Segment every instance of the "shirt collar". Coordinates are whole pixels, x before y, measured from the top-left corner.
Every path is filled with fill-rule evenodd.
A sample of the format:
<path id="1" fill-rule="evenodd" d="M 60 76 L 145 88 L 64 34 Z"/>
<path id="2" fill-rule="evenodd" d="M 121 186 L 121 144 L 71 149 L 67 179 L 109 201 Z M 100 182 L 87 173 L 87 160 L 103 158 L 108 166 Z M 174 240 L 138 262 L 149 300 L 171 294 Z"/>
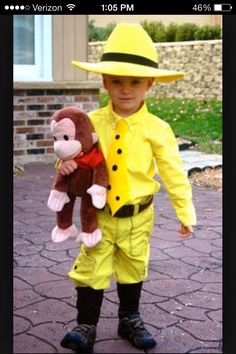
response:
<path id="1" fill-rule="evenodd" d="M 141 122 L 139 121 L 144 118 L 146 113 L 147 113 L 147 107 L 145 101 L 139 110 L 133 114 L 125 118 L 119 115 L 113 111 L 113 108 L 111 100 L 110 100 L 107 107 L 113 122 L 113 123 L 117 124 L 118 121 L 122 119 L 130 126 L 133 126 Z"/>

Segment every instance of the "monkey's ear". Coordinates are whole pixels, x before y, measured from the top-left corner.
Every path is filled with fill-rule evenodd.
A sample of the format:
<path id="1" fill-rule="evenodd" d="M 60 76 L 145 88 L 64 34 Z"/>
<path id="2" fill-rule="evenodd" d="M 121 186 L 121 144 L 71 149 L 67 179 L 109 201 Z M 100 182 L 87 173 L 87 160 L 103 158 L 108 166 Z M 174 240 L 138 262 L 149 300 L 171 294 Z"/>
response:
<path id="1" fill-rule="evenodd" d="M 98 137 L 96 133 L 92 132 L 92 136 L 93 144 L 94 144 L 98 141 Z"/>

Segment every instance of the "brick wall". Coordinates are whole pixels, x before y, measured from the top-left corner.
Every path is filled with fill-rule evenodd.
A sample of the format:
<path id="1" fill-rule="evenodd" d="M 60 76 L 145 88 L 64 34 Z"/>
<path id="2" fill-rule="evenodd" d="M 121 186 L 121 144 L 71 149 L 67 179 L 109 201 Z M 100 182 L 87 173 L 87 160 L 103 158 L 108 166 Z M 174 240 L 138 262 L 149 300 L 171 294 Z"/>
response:
<path id="1" fill-rule="evenodd" d="M 88 111 L 98 108 L 99 90 L 98 88 L 81 89 L 69 89 L 27 88 L 16 88 L 14 91 L 14 120 L 13 124 L 14 134 L 14 164 L 26 164 L 32 162 L 53 162 L 55 159 L 55 155 L 53 151 L 53 140 L 49 129 L 50 119 L 54 112 L 59 109 L 69 105 L 74 105 Z"/>

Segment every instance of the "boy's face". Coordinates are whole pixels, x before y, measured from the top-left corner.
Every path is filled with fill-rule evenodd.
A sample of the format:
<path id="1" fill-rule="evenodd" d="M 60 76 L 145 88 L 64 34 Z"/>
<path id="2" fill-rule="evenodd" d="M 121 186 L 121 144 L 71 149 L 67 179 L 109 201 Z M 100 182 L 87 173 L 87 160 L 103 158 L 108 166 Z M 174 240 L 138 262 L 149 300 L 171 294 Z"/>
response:
<path id="1" fill-rule="evenodd" d="M 143 102 L 145 95 L 146 90 L 150 89 L 154 80 L 153 78 L 141 77 L 119 76 L 105 75 L 104 73 L 103 78 L 103 84 L 105 89 L 107 90 L 113 104 L 113 108 L 116 113 L 124 117 L 131 115 L 139 110 Z"/>

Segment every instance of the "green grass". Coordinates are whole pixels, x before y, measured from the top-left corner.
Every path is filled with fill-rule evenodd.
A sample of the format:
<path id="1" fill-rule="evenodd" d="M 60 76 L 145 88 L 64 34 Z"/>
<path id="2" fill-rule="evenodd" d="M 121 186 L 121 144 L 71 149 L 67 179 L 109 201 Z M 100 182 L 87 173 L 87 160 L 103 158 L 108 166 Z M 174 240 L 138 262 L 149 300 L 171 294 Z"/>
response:
<path id="1" fill-rule="evenodd" d="M 203 101 L 190 99 L 154 98 L 147 98 L 147 106 L 150 112 L 159 117 L 170 124 L 176 136 L 193 141 L 197 143 L 195 149 L 201 151 L 208 153 L 215 153 L 222 154 L 222 102 L 215 100 Z M 102 94 L 100 98 L 100 105 L 103 106 L 107 103 L 108 99 L 107 94 Z"/>

